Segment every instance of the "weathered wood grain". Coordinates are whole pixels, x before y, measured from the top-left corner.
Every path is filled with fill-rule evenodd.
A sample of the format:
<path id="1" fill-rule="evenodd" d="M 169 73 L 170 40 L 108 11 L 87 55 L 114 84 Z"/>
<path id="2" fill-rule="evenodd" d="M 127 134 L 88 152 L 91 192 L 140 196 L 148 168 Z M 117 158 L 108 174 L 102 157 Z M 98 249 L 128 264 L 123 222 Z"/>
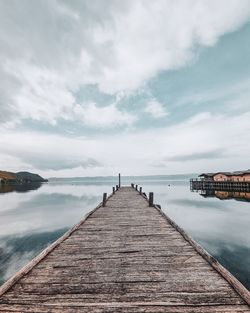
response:
<path id="1" fill-rule="evenodd" d="M 105 203 L 105 207 L 99 206 L 69 232 L 44 251 L 0 289 L 0 312 L 32 312 L 48 313 L 79 312 L 98 313 L 102 312 L 113 313 L 133 313 L 137 312 L 154 313 L 168 312 L 175 313 L 184 313 L 250 312 L 247 304 L 249 293 L 236 279 L 198 245 L 157 207 L 150 207 L 147 199 L 131 187 L 122 187 L 111 196 Z"/>

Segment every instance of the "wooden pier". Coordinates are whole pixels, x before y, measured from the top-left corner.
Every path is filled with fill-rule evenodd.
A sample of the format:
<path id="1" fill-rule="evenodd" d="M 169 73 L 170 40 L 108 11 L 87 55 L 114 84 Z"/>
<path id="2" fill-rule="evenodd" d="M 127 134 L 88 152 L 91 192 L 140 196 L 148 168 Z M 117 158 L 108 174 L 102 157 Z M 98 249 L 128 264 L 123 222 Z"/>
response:
<path id="1" fill-rule="evenodd" d="M 94 210 L 82 221 L 33 260 L 0 288 L 0 312 L 38 313 L 75 313 L 79 312 L 88 313 L 121 313 L 164 313 L 183 313 L 250 312 L 250 294 L 245 287 L 212 257 L 207 253 L 157 207 L 146 199 L 141 189 L 138 191 L 131 187 L 122 187 L 117 190 L 113 189 L 113 195 L 104 199 L 104 206 L 100 205 Z"/>

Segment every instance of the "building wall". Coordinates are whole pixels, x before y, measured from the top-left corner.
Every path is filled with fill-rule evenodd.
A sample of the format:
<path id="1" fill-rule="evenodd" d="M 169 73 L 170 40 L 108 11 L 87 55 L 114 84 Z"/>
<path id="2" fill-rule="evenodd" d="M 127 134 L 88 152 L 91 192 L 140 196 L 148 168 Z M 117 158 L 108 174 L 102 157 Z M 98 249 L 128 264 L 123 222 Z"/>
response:
<path id="1" fill-rule="evenodd" d="M 225 181 L 229 180 L 229 176 L 228 178 L 225 174 L 219 173 L 217 174 L 213 177 L 214 181 Z"/>
<path id="2" fill-rule="evenodd" d="M 233 175 L 235 176 L 231 176 L 231 181 L 238 182 L 243 182 L 244 181 L 243 176 Z"/>
<path id="3" fill-rule="evenodd" d="M 244 174 L 243 179 L 244 177 L 244 181 L 249 182 L 250 182 L 250 174 Z"/>
<path id="4" fill-rule="evenodd" d="M 231 181 L 238 182 L 250 182 L 250 174 L 246 174 L 242 175 L 235 175 L 230 177 L 231 179 Z"/>
<path id="5" fill-rule="evenodd" d="M 250 174 L 238 175 L 228 176 L 224 174 L 220 173 L 216 174 L 213 178 L 214 181 L 225 181 L 242 182 L 250 182 Z"/>

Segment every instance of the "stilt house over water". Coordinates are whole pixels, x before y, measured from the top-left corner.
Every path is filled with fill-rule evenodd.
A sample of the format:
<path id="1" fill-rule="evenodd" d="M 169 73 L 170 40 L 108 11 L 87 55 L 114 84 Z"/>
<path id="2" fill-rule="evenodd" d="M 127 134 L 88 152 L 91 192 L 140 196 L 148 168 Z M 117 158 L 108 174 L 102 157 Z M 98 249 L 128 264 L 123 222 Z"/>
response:
<path id="1" fill-rule="evenodd" d="M 223 172 L 209 173 L 202 173 L 202 174 L 198 176 L 202 178 L 201 179 L 208 181 L 223 181 L 242 182 L 250 182 L 250 169 L 249 169 L 245 171 Z"/>

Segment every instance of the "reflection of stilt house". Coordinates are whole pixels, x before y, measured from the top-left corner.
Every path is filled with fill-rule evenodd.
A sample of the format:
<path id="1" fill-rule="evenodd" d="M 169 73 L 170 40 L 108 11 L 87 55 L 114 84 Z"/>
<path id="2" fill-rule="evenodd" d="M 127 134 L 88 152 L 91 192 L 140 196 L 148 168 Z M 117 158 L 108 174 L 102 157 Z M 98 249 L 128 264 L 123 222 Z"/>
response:
<path id="1" fill-rule="evenodd" d="M 250 192 L 246 192 L 230 191 L 212 190 L 201 190 L 200 193 L 201 196 L 205 198 L 211 197 L 215 197 L 221 200 L 227 200 L 234 199 L 239 201 L 250 202 Z"/>
<path id="2" fill-rule="evenodd" d="M 218 198 L 224 200 L 222 199 L 227 199 L 232 197 L 232 193 L 227 191 L 215 191 L 215 196 Z"/>
<path id="3" fill-rule="evenodd" d="M 236 199 L 236 200 L 249 202 L 250 200 L 250 193 L 248 192 L 239 192 L 221 191 L 215 191 L 215 196 L 220 199 L 223 200 L 232 199 Z"/>

